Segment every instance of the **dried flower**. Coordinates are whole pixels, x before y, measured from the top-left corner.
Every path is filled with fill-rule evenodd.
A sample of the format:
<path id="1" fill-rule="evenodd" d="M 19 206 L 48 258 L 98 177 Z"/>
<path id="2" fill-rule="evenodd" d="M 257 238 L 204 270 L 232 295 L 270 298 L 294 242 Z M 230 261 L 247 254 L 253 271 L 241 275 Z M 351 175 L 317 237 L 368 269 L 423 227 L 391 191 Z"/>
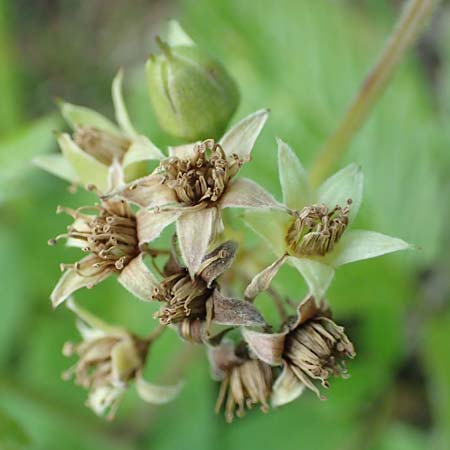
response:
<path id="1" fill-rule="evenodd" d="M 321 301 L 319 308 L 312 297 L 308 297 L 299 305 L 297 317 L 293 318 L 285 325 L 280 333 L 269 334 L 247 329 L 243 330 L 243 335 L 250 348 L 258 358 L 268 364 L 275 365 L 284 365 L 282 372 L 274 384 L 272 402 L 275 407 L 293 400 L 301 394 L 306 386 L 323 399 L 314 383 L 316 379 L 320 381 L 323 387 L 329 388 L 328 379 L 332 376 L 340 376 L 344 378 L 348 376 L 343 359 L 346 357 L 353 358 L 355 354 L 353 345 L 345 334 L 344 329 L 333 322 L 330 317 L 330 312 L 325 302 Z"/>
<path id="2" fill-rule="evenodd" d="M 69 356 L 76 354 L 79 358 L 78 362 L 62 375 L 64 379 L 70 379 L 74 374 L 76 383 L 90 390 L 87 404 L 98 416 L 107 413 L 108 420 L 113 418 L 122 398 L 131 382 L 135 380 L 138 393 L 145 401 L 158 404 L 165 403 L 173 399 L 177 394 L 181 386 L 158 386 L 150 384 L 142 378 L 142 372 L 152 340 L 142 339 L 128 332 L 121 327 L 109 325 L 100 320 L 87 311 L 83 310 L 70 300 L 67 305 L 79 318 L 77 325 L 83 341 L 76 344 L 68 342 L 64 345 L 63 354 Z"/>
<path id="3" fill-rule="evenodd" d="M 277 208 L 281 207 L 272 196 L 257 184 L 246 178 L 233 178 L 243 163 L 249 160 L 252 147 L 269 114 L 265 109 L 247 117 L 230 129 L 217 144 L 210 139 L 200 144 L 191 144 L 169 149 L 170 158 L 162 162 L 155 172 L 118 191 L 116 195 L 162 215 L 161 220 L 165 226 L 176 220 L 178 238 L 182 256 L 189 270 L 191 277 L 196 273 L 207 250 L 210 240 L 221 232 L 223 228 L 220 210 L 227 207 L 248 208 Z"/>
<path id="4" fill-rule="evenodd" d="M 118 274 L 118 280 L 127 289 L 139 298 L 146 300 L 150 299 L 155 279 L 143 261 L 144 254 L 141 249 L 159 234 L 147 215 L 134 214 L 129 205 L 122 200 L 115 201 L 107 200 L 93 206 L 87 206 L 75 209 L 59 207 L 57 213 L 64 212 L 70 215 L 74 220 L 73 224 L 68 227 L 67 232 L 48 242 L 53 245 L 61 238 L 67 239 L 67 245 L 81 248 L 84 252 L 89 253 L 86 257 L 74 264 L 62 264 L 61 267 L 65 272 L 51 294 L 52 307 L 57 307 L 74 292 L 83 287 L 91 288 L 113 274 Z"/>
<path id="5" fill-rule="evenodd" d="M 62 155 L 41 155 L 34 160 L 35 164 L 47 171 L 74 184 L 94 185 L 99 192 L 107 192 L 110 188 L 108 183 L 109 177 L 109 169 L 114 161 L 118 161 L 125 172 L 125 178 L 130 181 L 144 174 L 142 166 L 137 163 L 149 160 L 161 160 L 164 156 L 160 150 L 146 137 L 137 132 L 130 121 L 122 95 L 122 82 L 123 74 L 120 70 L 112 83 L 112 94 L 118 126 L 102 115 L 90 109 L 61 101 L 61 108 L 62 114 L 73 130 L 73 138 L 67 133 L 58 134 L 58 142 L 62 151 Z"/>
<path id="6" fill-rule="evenodd" d="M 235 349 L 231 343 L 226 342 L 218 346 L 210 349 L 210 358 L 213 374 L 221 383 L 215 409 L 218 414 L 223 407 L 225 410 L 225 418 L 228 423 L 232 422 L 235 414 L 239 417 L 243 417 L 245 413 L 245 408 L 250 409 L 255 405 L 260 404 L 261 411 L 266 412 L 269 410 L 269 402 L 272 390 L 273 375 L 271 366 L 257 359 L 251 359 L 243 346 L 239 346 Z"/>
<path id="7" fill-rule="evenodd" d="M 236 84 L 222 64 L 195 45 L 176 22 L 171 22 L 167 44 L 157 39 L 162 52 L 158 55 L 151 55 L 147 63 L 147 76 L 150 98 L 160 126 L 170 134 L 188 141 L 193 141 L 208 136 L 218 138 L 226 128 L 239 103 L 239 92 Z"/>
<path id="8" fill-rule="evenodd" d="M 153 288 L 153 299 L 166 304 L 155 316 L 163 325 L 174 324 L 183 338 L 194 342 L 203 342 L 208 339 L 208 330 L 211 322 L 223 325 L 264 325 L 265 321 L 253 305 L 238 299 L 227 298 L 220 294 L 217 278 L 221 276 L 231 265 L 236 251 L 236 245 L 232 241 L 228 241 L 218 247 L 205 257 L 197 273 L 191 278 L 186 268 L 179 264 L 173 254 L 164 271 L 165 278 Z"/>
<path id="9" fill-rule="evenodd" d="M 268 243 L 278 259 L 256 276 L 247 288 L 246 297 L 251 299 L 267 288 L 282 265 L 287 261 L 297 269 L 305 279 L 311 295 L 319 301 L 323 298 L 338 266 L 360 260 L 366 259 L 401 250 L 412 249 L 411 245 L 402 240 L 371 231 L 359 230 L 348 230 L 360 207 L 363 189 L 363 174 L 358 166 L 351 164 L 328 179 L 314 193 L 308 182 L 307 175 L 300 162 L 291 149 L 279 139 L 278 144 L 278 158 L 280 179 L 283 195 L 283 202 L 290 210 L 290 214 L 279 211 L 248 211 L 245 215 L 246 223 Z"/>

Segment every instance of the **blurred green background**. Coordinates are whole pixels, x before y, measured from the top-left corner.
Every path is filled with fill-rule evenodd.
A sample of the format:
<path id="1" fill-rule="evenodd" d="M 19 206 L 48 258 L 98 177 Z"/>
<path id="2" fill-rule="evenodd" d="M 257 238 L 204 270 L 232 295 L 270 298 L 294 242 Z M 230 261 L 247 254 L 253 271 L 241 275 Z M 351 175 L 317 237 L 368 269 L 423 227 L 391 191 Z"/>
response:
<path id="1" fill-rule="evenodd" d="M 241 85 L 242 102 L 237 119 L 261 107 L 271 107 L 271 117 L 256 146 L 253 163 L 244 171 L 278 195 L 275 136 L 286 140 L 307 166 L 337 122 L 380 49 L 397 16 L 402 2 L 383 0 L 205 0 L 153 1 L 99 0 L 81 1 L 59 0 L 0 0 L 0 343 L 0 450 L 27 448 L 45 450 L 208 449 L 409 450 L 450 448 L 450 316 L 449 235 L 448 231 L 450 186 L 450 5 L 445 2 L 416 47 L 407 56 L 379 104 L 339 166 L 356 160 L 365 172 L 365 196 L 357 226 L 400 237 L 419 246 L 420 250 L 346 266 L 339 270 L 328 296 L 339 321 L 345 325 L 359 355 L 349 365 L 351 380 L 334 380 L 325 403 L 308 392 L 295 402 L 265 415 L 256 410 L 229 426 L 212 412 L 218 387 L 210 380 L 205 356 L 191 358 L 182 395 L 173 403 L 156 409 L 141 402 L 131 389 L 114 423 L 105 423 L 84 406 L 85 392 L 59 376 L 72 363 L 60 354 L 64 341 L 77 338 L 73 317 L 64 307 L 53 313 L 47 297 L 59 276 L 58 262 L 76 261 L 79 252 L 62 247 L 50 248 L 45 243 L 67 225 L 67 218 L 55 215 L 56 204 L 76 206 L 93 200 L 88 194 L 70 194 L 65 183 L 32 167 L 29 160 L 37 154 L 56 150 L 52 131 L 64 127 L 54 104 L 55 96 L 111 114 L 110 83 L 120 65 L 126 69 L 125 94 L 134 123 L 161 146 L 171 142 L 158 129 L 151 112 L 145 89 L 143 63 L 154 47 L 154 39 L 169 18 L 177 18 L 195 41 L 223 61 Z M 76 298 L 85 306 L 107 318 L 144 334 L 152 325 L 153 306 L 137 302 L 111 279 L 92 291 L 83 290 Z M 153 349 L 148 366 L 148 377 L 159 382 L 174 371 L 184 346 L 169 334 Z M 303 288 L 289 270 L 276 280 L 279 289 L 301 299 Z"/>

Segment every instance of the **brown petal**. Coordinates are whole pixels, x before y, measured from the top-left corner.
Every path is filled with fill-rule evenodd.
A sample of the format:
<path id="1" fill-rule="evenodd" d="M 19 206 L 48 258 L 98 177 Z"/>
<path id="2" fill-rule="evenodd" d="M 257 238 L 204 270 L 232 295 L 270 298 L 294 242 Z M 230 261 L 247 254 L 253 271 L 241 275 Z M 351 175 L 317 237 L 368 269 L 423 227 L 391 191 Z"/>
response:
<path id="1" fill-rule="evenodd" d="M 163 211 L 159 212 L 157 211 L 141 210 L 136 214 L 137 228 L 137 232 L 140 245 L 148 243 L 159 237 L 162 231 L 179 217 L 180 212 L 172 210 L 170 211 Z"/>
<path id="2" fill-rule="evenodd" d="M 202 262 L 203 258 L 207 251 L 216 212 L 216 208 L 205 208 L 197 211 L 185 213 L 180 216 L 177 221 L 177 232 L 181 254 L 192 278 L 195 275 Z"/>
<path id="3" fill-rule="evenodd" d="M 243 326 L 264 326 L 266 323 L 263 317 L 256 307 L 249 302 L 237 299 L 229 298 L 225 297 L 216 289 L 213 294 L 213 321 L 218 324 L 224 325 Z"/>
<path id="4" fill-rule="evenodd" d="M 268 289 L 273 279 L 276 275 L 281 267 L 284 263 L 288 255 L 283 255 L 275 261 L 269 266 L 255 276 L 247 287 L 245 291 L 245 298 L 249 300 L 253 300 L 258 294 Z"/>
<path id="5" fill-rule="evenodd" d="M 312 318 L 320 312 L 325 312 L 327 309 L 326 303 L 322 300 L 320 302 L 319 307 L 313 296 L 308 296 L 298 305 L 297 310 L 297 319 L 290 325 L 290 329 L 293 329 L 297 327 L 301 324 Z"/>
<path id="6" fill-rule="evenodd" d="M 283 360 L 282 358 L 285 338 L 287 331 L 280 333 L 264 333 L 244 328 L 242 334 L 249 347 L 253 352 L 257 358 L 269 364 L 274 366 L 282 364 Z"/>
<path id="7" fill-rule="evenodd" d="M 221 380 L 224 376 L 228 370 L 230 370 L 233 366 L 241 364 L 245 360 L 243 360 L 236 355 L 234 343 L 230 341 L 223 341 L 220 345 L 213 347 L 208 347 L 208 356 L 211 368 L 212 376 L 215 380 Z"/>
<path id="8" fill-rule="evenodd" d="M 227 241 L 219 246 L 205 257 L 200 268 L 198 273 L 207 284 L 208 287 L 211 287 L 212 283 L 221 275 L 230 268 L 234 260 L 238 245 L 235 241 Z"/>
<path id="9" fill-rule="evenodd" d="M 138 298 L 145 301 L 151 301 L 153 289 L 158 283 L 155 277 L 145 264 L 143 260 L 143 254 L 139 254 L 137 257 L 130 261 L 128 265 L 124 268 L 118 278 L 121 285 Z"/>
<path id="10" fill-rule="evenodd" d="M 233 207 L 238 208 L 266 208 L 285 209 L 282 205 L 276 201 L 274 197 L 258 184 L 247 178 L 239 178 L 231 183 L 222 197 L 220 204 L 221 208 Z"/>

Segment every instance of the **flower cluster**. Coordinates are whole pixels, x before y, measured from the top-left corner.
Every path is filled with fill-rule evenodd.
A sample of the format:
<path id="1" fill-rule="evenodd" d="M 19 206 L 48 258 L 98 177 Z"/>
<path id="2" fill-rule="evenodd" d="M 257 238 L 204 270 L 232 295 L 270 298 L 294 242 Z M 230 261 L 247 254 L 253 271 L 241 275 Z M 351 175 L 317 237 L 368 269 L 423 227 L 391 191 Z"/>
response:
<path id="1" fill-rule="evenodd" d="M 143 379 L 149 348 L 163 330 L 172 330 L 187 343 L 204 347 L 209 357 L 213 378 L 220 382 L 216 411 L 224 409 L 227 422 L 258 404 L 263 412 L 294 400 L 307 388 L 323 398 L 319 387 L 328 388 L 331 376 L 347 378 L 345 359 L 355 357 L 354 347 L 343 328 L 335 323 L 325 296 L 337 267 L 352 262 L 410 248 L 406 242 L 376 232 L 351 229 L 362 200 L 363 176 L 359 167 L 352 164 L 339 171 L 315 190 L 309 185 L 307 174 L 294 152 L 282 141 L 278 141 L 279 176 L 283 197 L 279 202 L 258 183 L 238 175 L 242 166 L 251 161 L 251 152 L 268 117 L 268 111 L 264 109 L 251 114 L 233 126 L 219 139 L 207 135 L 197 142 L 169 148 L 166 155 L 146 137 L 138 133 L 131 123 L 122 96 L 122 72 L 113 81 L 113 96 L 118 126 L 94 111 L 62 102 L 62 112 L 74 132 L 57 136 L 63 154 L 41 158 L 37 164 L 75 184 L 85 185 L 98 196 L 98 203 L 74 209 L 58 207 L 73 219 L 66 232 L 49 243 L 65 237 L 68 245 L 80 248 L 87 255 L 75 264 L 61 264 L 64 273 L 51 294 L 52 306 L 57 307 L 65 301 L 79 318 L 78 327 L 83 339 L 79 344 L 67 343 L 64 347 L 65 356 L 78 355 L 79 361 L 63 375 L 68 379 L 73 373 L 76 383 L 90 390 L 87 404 L 97 413 L 112 417 L 128 386 L 134 382 L 141 398 L 152 403 L 163 403 L 174 398 L 181 386 L 156 386 Z M 82 287 L 91 288 L 110 276 L 116 277 L 120 284 L 139 299 L 160 306 L 152 318 L 158 323 L 149 337 L 139 337 L 123 328 L 106 324 L 75 304 L 71 296 Z M 309 289 L 303 300 L 287 302 L 275 289 L 272 281 L 284 263 L 294 267 Z M 228 238 L 233 235 L 223 210 L 229 208 L 243 209 L 243 221 L 266 242 L 259 252 L 251 252 L 244 239 L 238 243 Z M 268 323 L 257 307 L 257 297 L 265 292 L 272 296 L 280 313 L 280 326 Z M 163 249 L 154 245 L 156 241 L 165 242 L 162 231 L 173 227 L 171 246 Z M 260 266 L 261 254 L 275 258 L 268 267 Z M 192 46 L 180 29 L 176 28 L 179 40 Z M 156 169 L 148 171 L 146 160 L 156 161 Z"/>

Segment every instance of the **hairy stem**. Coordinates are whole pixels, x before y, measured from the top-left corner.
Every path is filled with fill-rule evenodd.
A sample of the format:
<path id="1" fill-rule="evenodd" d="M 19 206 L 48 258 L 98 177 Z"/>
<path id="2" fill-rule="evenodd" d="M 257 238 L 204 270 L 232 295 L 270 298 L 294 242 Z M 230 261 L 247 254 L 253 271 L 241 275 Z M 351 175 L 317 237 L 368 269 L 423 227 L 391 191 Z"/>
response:
<path id="1" fill-rule="evenodd" d="M 395 69 L 406 51 L 416 40 L 419 36 L 431 14 L 438 5 L 440 0 L 410 0 L 406 5 L 382 51 L 377 61 L 366 77 L 355 97 L 335 130 L 325 143 L 319 152 L 317 157 L 310 170 L 310 177 L 312 184 L 316 186 L 332 171 L 335 164 L 343 155 L 347 149 L 352 138 L 363 124 L 374 106 L 382 94 Z"/>

